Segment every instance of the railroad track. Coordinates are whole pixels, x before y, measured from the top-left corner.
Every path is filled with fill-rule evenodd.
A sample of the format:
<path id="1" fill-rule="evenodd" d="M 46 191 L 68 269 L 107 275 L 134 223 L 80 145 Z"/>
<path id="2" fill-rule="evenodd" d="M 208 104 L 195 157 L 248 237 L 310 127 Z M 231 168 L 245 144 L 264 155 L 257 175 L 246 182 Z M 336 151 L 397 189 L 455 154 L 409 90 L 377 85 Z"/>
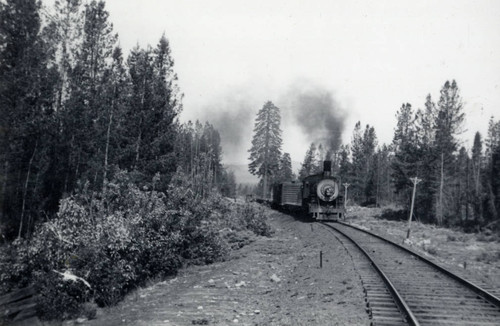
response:
<path id="1" fill-rule="evenodd" d="M 500 325 L 500 299 L 495 296 L 412 251 L 400 245 L 379 236 L 344 223 L 320 223 L 335 231 L 336 236 L 350 252 L 353 245 L 368 258 L 371 266 L 366 266 L 359 268 L 366 294 L 367 305 L 374 325 Z M 373 268 L 379 272 L 377 276 L 367 269 Z"/>

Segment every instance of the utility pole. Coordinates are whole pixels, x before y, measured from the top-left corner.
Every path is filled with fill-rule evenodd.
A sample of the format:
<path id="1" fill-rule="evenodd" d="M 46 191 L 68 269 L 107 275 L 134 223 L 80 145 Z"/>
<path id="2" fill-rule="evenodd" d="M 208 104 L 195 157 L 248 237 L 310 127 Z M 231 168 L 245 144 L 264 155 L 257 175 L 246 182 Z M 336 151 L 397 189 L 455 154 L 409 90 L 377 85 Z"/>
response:
<path id="1" fill-rule="evenodd" d="M 414 204 L 416 189 L 417 184 L 421 182 L 422 180 L 416 177 L 412 178 L 410 178 L 413 184 L 413 191 L 411 205 L 410 213 L 408 223 L 407 239 L 409 238 L 411 230 L 411 224 L 413 212 Z"/>
<path id="2" fill-rule="evenodd" d="M 349 183 L 343 183 L 343 185 L 345 188 L 344 203 L 344 208 L 346 208 L 347 204 L 347 190 L 350 185 Z"/>

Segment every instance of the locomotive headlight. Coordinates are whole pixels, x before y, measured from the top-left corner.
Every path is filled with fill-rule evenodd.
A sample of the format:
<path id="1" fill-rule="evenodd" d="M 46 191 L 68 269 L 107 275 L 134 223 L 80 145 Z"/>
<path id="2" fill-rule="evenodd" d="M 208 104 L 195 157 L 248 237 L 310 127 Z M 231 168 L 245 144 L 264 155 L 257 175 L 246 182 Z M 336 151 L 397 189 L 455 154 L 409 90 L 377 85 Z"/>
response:
<path id="1" fill-rule="evenodd" d="M 333 187 L 329 186 L 326 186 L 323 190 L 326 197 L 331 197 L 334 193 L 335 192 Z"/>
<path id="2" fill-rule="evenodd" d="M 337 198 L 339 190 L 338 189 L 338 185 L 334 180 L 330 179 L 322 179 L 317 185 L 317 192 L 316 190 L 317 195 L 321 200 L 326 201 L 332 201 Z"/>

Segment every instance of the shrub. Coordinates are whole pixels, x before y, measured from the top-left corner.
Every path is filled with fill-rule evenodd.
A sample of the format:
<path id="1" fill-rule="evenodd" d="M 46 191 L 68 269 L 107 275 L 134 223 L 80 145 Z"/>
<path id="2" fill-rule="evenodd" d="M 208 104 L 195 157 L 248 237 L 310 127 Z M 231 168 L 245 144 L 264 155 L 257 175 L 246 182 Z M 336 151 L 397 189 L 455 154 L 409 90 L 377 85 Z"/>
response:
<path id="1" fill-rule="evenodd" d="M 424 246 L 424 248 L 423 249 L 428 252 L 428 253 L 432 255 L 436 255 L 438 254 L 438 250 L 437 250 L 436 246 L 432 245 L 428 245 L 430 246 Z"/>
<path id="2" fill-rule="evenodd" d="M 244 246 L 252 242 L 254 233 L 248 230 L 236 231 L 230 228 L 225 228 L 221 230 L 220 229 L 219 233 L 222 238 L 228 245 L 233 250 L 242 248 Z"/>
<path id="3" fill-rule="evenodd" d="M 494 251 L 492 252 L 488 251 L 484 251 L 476 257 L 476 261 L 485 263 L 490 264 L 493 262 L 498 262 L 496 261 L 500 260 L 500 252 Z"/>
<path id="4" fill-rule="evenodd" d="M 66 319 L 79 317 L 82 313 L 82 305 L 92 297 L 91 290 L 81 282 L 67 281 L 62 281 L 62 277 L 55 272 L 42 273 L 36 273 L 35 279 L 39 295 L 37 299 L 37 304 L 38 314 L 45 319 L 54 319 L 59 318 Z"/>
<path id="5" fill-rule="evenodd" d="M 394 221 L 404 221 L 408 219 L 409 212 L 406 210 L 400 209 L 396 210 L 390 209 L 384 209 L 381 215 L 375 217 L 382 219 Z"/>
<path id="6" fill-rule="evenodd" d="M 72 196 L 61 200 L 59 210 L 55 218 L 37 226 L 33 239 L 16 241 L 0 250 L 1 283 L 0 292 L 6 292 L 13 289 L 16 284 L 20 286 L 35 284 L 40 294 L 39 303 L 41 317 L 45 319 L 72 318 L 83 315 L 90 319 L 96 313 L 92 301 L 101 306 L 116 304 L 130 291 L 150 279 L 173 274 L 182 266 L 188 264 L 205 264 L 224 260 L 231 248 L 238 248 L 250 241 L 249 232 L 267 236 L 271 234 L 263 209 L 253 204 L 235 204 L 216 194 L 201 198 L 195 195 L 181 174 L 175 177 L 166 194 L 148 189 L 154 189 L 154 184 L 139 189 L 133 182 L 129 174 L 123 171 L 117 171 L 112 181 L 106 184 L 102 192 L 89 191 L 88 184 L 81 185 L 78 192 Z M 61 273 L 70 272 L 76 280 L 64 280 Z M 223 229 L 231 230 L 228 232 L 219 232 Z"/>
<path id="7" fill-rule="evenodd" d="M 457 241 L 457 237 L 456 236 L 452 234 L 448 234 L 447 237 L 447 241 L 449 242 L 453 241 Z"/>
<path id="8" fill-rule="evenodd" d="M 241 214 L 242 221 L 244 224 L 245 228 L 250 230 L 257 235 L 264 236 L 271 236 L 271 229 L 267 222 L 267 218 L 265 214 L 263 209 L 259 207 L 254 204 L 246 204 L 241 206 L 237 210 L 238 214 Z"/>

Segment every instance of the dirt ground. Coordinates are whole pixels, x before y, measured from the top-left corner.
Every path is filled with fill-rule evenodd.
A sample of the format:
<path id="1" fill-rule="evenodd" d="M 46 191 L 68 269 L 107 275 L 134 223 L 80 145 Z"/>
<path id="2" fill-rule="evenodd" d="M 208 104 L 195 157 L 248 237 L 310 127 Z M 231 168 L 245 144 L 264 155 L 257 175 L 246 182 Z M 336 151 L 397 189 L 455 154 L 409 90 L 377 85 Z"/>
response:
<path id="1" fill-rule="evenodd" d="M 291 325 L 369 325 L 370 321 L 365 310 L 363 288 L 354 263 L 342 245 L 325 229 L 313 223 L 306 223 L 284 214 L 269 210 L 269 221 L 275 231 L 272 237 L 256 237 L 252 243 L 234 252 L 227 261 L 206 266 L 194 266 L 183 269 L 176 277 L 140 289 L 129 295 L 117 306 L 98 310 L 97 318 L 93 320 L 66 321 L 64 325 Z M 500 242 L 484 241 L 484 237 L 413 222 L 410 240 L 407 245 L 489 290 L 498 296 L 500 292 Z M 381 214 L 381 209 L 371 209 L 355 207 L 349 209 L 348 222 L 390 237 L 397 242 L 401 242 L 406 238 L 407 223 L 383 220 L 373 217 Z M 320 250 L 323 255 L 323 265 L 320 269 Z"/>
<path id="2" fill-rule="evenodd" d="M 408 246 L 427 257 L 435 261 L 496 295 L 500 297 L 500 243 L 496 241 L 491 241 L 490 237 L 484 234 L 470 234 L 459 231 L 421 223 L 417 221 L 412 221 L 410 239 L 405 242 Z M 348 211 L 348 222 L 365 228 L 379 234 L 387 236 L 396 242 L 402 243 L 406 238 L 408 227 L 408 222 L 383 220 L 375 217 L 381 215 L 383 208 L 373 208 L 351 207 Z"/>
<path id="3" fill-rule="evenodd" d="M 327 230 L 311 223 L 306 223 L 277 212 L 270 211 L 269 220 L 275 232 L 271 238 L 256 237 L 254 242 L 234 252 L 228 261 L 207 266 L 197 266 L 184 269 L 175 277 L 138 290 L 125 298 L 118 306 L 98 310 L 97 319 L 89 321 L 69 321 L 64 324 L 104 325 L 369 325 L 369 317 L 365 310 L 364 297 L 361 281 L 347 252 Z M 320 250 L 323 254 L 323 265 L 320 269 Z"/>

